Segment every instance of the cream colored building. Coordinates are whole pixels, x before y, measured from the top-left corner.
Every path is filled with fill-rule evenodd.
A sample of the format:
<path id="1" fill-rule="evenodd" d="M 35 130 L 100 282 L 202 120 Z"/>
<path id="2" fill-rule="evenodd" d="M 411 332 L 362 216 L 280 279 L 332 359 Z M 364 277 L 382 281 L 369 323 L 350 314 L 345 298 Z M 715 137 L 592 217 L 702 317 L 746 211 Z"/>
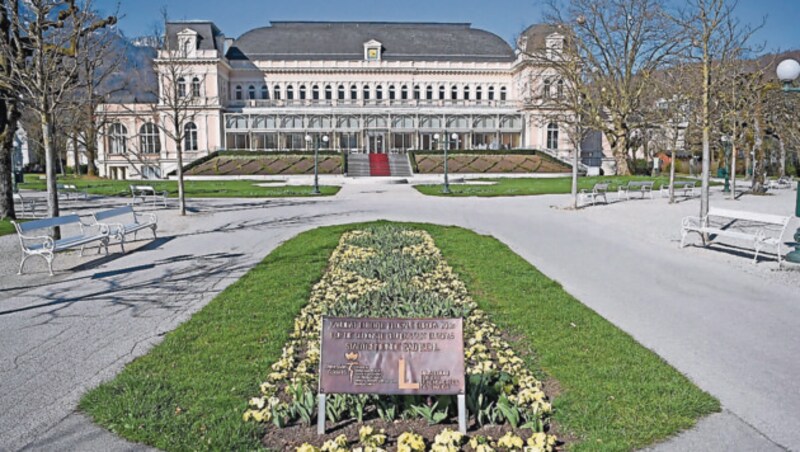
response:
<path id="1" fill-rule="evenodd" d="M 277 22 L 247 32 L 236 40 L 228 39 L 212 22 L 168 22 L 165 48 L 182 50 L 183 71 L 176 89 L 191 101 L 185 125 L 184 164 L 218 150 L 309 150 L 318 147 L 345 152 L 398 153 L 416 149 L 478 149 L 483 150 L 542 149 L 565 158 L 572 148 L 558 123 L 551 121 L 541 95 L 545 87 L 541 70 L 532 66 L 525 53 L 537 51 L 558 52 L 563 44 L 563 36 L 548 26 L 532 26 L 522 34 L 515 49 L 495 34 L 460 23 L 305 22 Z M 104 130 L 98 161 L 102 174 L 114 178 L 162 178 L 176 169 L 176 150 L 169 133 L 167 106 L 163 100 L 159 103 L 142 101 L 103 105 Z M 167 96 L 165 67 L 155 60 L 160 77 L 159 97 Z M 558 81 L 547 79 L 548 95 L 557 95 Z M 166 58 L 168 50 L 161 50 L 159 58 Z"/>

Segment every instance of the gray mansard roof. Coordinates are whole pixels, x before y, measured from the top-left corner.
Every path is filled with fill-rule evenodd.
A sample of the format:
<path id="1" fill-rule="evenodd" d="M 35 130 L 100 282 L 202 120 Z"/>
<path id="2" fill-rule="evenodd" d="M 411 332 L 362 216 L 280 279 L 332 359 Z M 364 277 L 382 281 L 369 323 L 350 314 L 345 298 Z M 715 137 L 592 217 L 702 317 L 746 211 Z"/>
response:
<path id="1" fill-rule="evenodd" d="M 184 21 L 168 22 L 166 25 L 166 35 L 170 49 L 178 49 L 177 38 L 177 34 L 186 29 L 190 29 L 198 33 L 198 50 L 217 50 L 222 52 L 224 48 L 224 36 L 214 23 L 207 21 L 195 20 L 197 21 Z"/>
<path id="2" fill-rule="evenodd" d="M 227 55 L 229 59 L 269 60 L 364 60 L 364 43 L 372 40 L 378 40 L 383 46 L 381 59 L 388 61 L 443 61 L 466 62 L 505 62 L 515 60 L 514 51 L 508 43 L 493 33 L 473 28 L 468 23 L 414 23 L 380 22 L 280 22 L 273 21 L 270 26 L 254 29 L 244 34 L 236 40 Z"/>

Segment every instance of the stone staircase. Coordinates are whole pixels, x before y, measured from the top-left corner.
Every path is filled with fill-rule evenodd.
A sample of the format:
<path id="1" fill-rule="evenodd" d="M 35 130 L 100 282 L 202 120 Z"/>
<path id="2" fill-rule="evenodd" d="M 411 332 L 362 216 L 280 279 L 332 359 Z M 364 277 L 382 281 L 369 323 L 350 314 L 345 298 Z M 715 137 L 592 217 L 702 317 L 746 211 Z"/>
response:
<path id="1" fill-rule="evenodd" d="M 370 176 L 383 177 L 387 177 L 392 175 L 390 169 L 388 156 L 385 154 L 381 154 L 375 153 L 373 154 L 369 154 L 370 172 Z"/>
<path id="2" fill-rule="evenodd" d="M 399 154 L 389 154 L 389 163 L 391 175 L 394 177 L 412 177 L 412 170 L 408 155 L 403 153 Z"/>
<path id="3" fill-rule="evenodd" d="M 347 154 L 347 177 L 370 177 L 370 163 L 368 154 Z"/>

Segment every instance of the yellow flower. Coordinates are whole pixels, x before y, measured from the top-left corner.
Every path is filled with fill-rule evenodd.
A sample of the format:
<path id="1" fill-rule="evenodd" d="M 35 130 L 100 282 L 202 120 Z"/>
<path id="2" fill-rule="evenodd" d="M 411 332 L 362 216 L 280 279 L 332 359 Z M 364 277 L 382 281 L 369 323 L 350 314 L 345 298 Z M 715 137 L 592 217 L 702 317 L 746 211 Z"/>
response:
<path id="1" fill-rule="evenodd" d="M 500 447 L 504 447 L 511 450 L 521 450 L 524 445 L 523 439 L 519 437 L 510 432 L 508 432 L 502 437 L 498 440 L 497 445 Z"/>
<path id="2" fill-rule="evenodd" d="M 320 452 L 320 449 L 307 443 L 302 444 L 304 445 L 299 446 L 296 450 L 296 452 Z"/>

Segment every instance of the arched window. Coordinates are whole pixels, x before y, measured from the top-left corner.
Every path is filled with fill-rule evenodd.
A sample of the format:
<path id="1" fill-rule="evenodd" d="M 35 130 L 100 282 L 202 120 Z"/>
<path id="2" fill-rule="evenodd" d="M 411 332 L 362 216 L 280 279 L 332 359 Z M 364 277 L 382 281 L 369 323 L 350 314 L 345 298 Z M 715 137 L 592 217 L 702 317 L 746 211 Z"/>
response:
<path id="1" fill-rule="evenodd" d="M 287 91 L 286 96 L 287 100 L 294 100 L 294 89 L 292 85 L 288 85 L 287 87 Z"/>
<path id="2" fill-rule="evenodd" d="M 177 81 L 177 93 L 180 98 L 186 97 L 187 93 L 186 86 L 186 81 L 184 77 L 180 77 Z"/>
<path id="3" fill-rule="evenodd" d="M 196 77 L 195 76 L 192 80 L 192 96 L 195 97 L 200 97 L 201 95 L 201 86 L 200 79 Z"/>
<path id="4" fill-rule="evenodd" d="M 401 88 L 401 99 L 403 100 L 407 100 L 408 98 L 408 87 L 405 85 L 404 84 Z"/>
<path id="5" fill-rule="evenodd" d="M 363 87 L 362 92 L 362 98 L 365 100 L 369 100 L 370 98 L 370 90 L 369 86 L 365 84 Z"/>
<path id="6" fill-rule="evenodd" d="M 420 87 L 419 85 L 415 85 L 414 88 L 414 99 L 416 100 L 420 100 L 421 96 Z"/>
<path id="7" fill-rule="evenodd" d="M 500 90 L 500 99 L 498 100 L 505 101 L 507 100 L 507 91 L 506 87 L 501 87 Z"/>
<path id="8" fill-rule="evenodd" d="M 301 85 L 299 88 L 299 99 L 301 100 L 305 100 L 307 92 L 306 91 L 306 87 L 305 85 Z"/>
<path id="9" fill-rule="evenodd" d="M 482 88 L 481 86 L 477 86 L 476 88 L 475 95 L 475 99 L 478 100 L 482 100 Z"/>
<path id="10" fill-rule="evenodd" d="M 242 87 L 241 85 L 237 85 L 235 89 L 235 99 L 238 100 L 242 100 L 243 93 L 242 91 Z"/>
<path id="11" fill-rule="evenodd" d="M 552 83 L 550 79 L 545 79 L 543 82 L 543 96 L 545 99 L 550 98 L 552 94 L 551 91 L 551 85 Z"/>
<path id="12" fill-rule="evenodd" d="M 312 99 L 315 100 L 320 100 L 320 90 L 318 85 L 313 85 L 312 88 Z"/>
<path id="13" fill-rule="evenodd" d="M 358 91 L 356 85 L 351 85 L 350 90 L 350 99 L 352 100 L 356 100 L 358 97 Z"/>
<path id="14" fill-rule="evenodd" d="M 495 96 L 495 90 L 494 86 L 490 86 L 488 89 L 488 100 L 494 100 Z"/>
<path id="15" fill-rule="evenodd" d="M 273 99 L 276 100 L 280 100 L 281 98 L 281 92 L 280 88 L 276 83 L 273 87 Z"/>
<path id="16" fill-rule="evenodd" d="M 470 86 L 465 86 L 464 88 L 463 97 L 465 100 L 469 100 L 471 96 Z"/>
<path id="17" fill-rule="evenodd" d="M 337 94 L 338 100 L 345 100 L 345 95 L 346 93 L 345 88 L 343 85 L 339 85 L 337 90 Z"/>
<path id="18" fill-rule="evenodd" d="M 110 126 L 109 133 L 109 153 L 114 154 L 122 154 L 127 152 L 127 128 L 120 123 L 115 123 Z"/>
<path id="19" fill-rule="evenodd" d="M 451 88 L 451 99 L 454 100 L 458 99 L 458 89 L 456 85 L 453 85 Z"/>
<path id="20" fill-rule="evenodd" d="M 325 88 L 325 99 L 328 100 L 332 100 L 333 96 L 332 88 L 330 85 L 326 85 Z"/>
<path id="21" fill-rule="evenodd" d="M 261 98 L 265 100 L 269 99 L 269 90 L 267 86 L 268 85 L 262 85 L 261 90 Z"/>
<path id="22" fill-rule="evenodd" d="M 558 149 L 559 137 L 559 126 L 555 123 L 549 123 L 547 127 L 546 147 L 550 150 L 554 150 Z"/>
<path id="23" fill-rule="evenodd" d="M 438 93 L 438 97 L 440 100 L 444 100 L 446 97 L 446 89 L 444 85 L 440 85 L 439 88 Z"/>
<path id="24" fill-rule="evenodd" d="M 433 87 L 429 85 L 426 88 L 426 99 L 428 100 L 432 100 L 433 98 Z"/>
<path id="25" fill-rule="evenodd" d="M 383 99 L 383 89 L 382 85 L 378 85 L 376 88 L 376 99 L 381 100 Z"/>
<path id="26" fill-rule="evenodd" d="M 557 84 L 556 85 L 556 94 L 558 98 L 563 98 L 564 94 L 564 84 L 563 80 L 558 80 Z"/>
<path id="27" fill-rule="evenodd" d="M 248 88 L 248 98 L 251 99 L 256 99 L 256 89 L 254 85 L 250 85 Z"/>
<path id="28" fill-rule="evenodd" d="M 394 85 L 390 85 L 388 89 L 389 100 L 395 100 L 396 98 L 396 90 Z"/>
<path id="29" fill-rule="evenodd" d="M 184 127 L 184 150 L 189 151 L 194 151 L 198 150 L 198 139 L 197 128 L 196 124 L 192 122 L 187 122 Z"/>
<path id="30" fill-rule="evenodd" d="M 142 153 L 151 154 L 159 153 L 161 149 L 158 129 L 156 125 L 151 122 L 149 122 L 142 125 L 140 129 L 140 148 Z"/>

